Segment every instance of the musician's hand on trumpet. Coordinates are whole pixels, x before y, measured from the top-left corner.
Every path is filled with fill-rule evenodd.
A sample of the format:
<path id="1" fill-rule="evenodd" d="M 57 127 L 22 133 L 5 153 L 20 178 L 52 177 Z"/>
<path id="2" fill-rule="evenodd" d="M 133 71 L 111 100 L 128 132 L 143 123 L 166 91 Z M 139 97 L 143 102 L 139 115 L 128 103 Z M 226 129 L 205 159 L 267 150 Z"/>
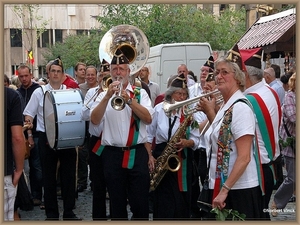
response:
<path id="1" fill-rule="evenodd" d="M 216 114 L 215 108 L 216 106 L 216 97 L 214 95 L 210 95 L 210 97 L 208 98 L 204 97 L 199 99 L 199 101 L 196 106 L 196 110 L 199 111 L 203 111 L 206 115 L 210 122 L 212 122 Z"/>
<path id="2" fill-rule="evenodd" d="M 118 94 L 120 90 L 120 86 L 121 82 L 117 80 L 115 81 L 113 81 L 108 87 L 106 94 L 107 97 L 110 98 L 115 94 L 118 95 Z"/>

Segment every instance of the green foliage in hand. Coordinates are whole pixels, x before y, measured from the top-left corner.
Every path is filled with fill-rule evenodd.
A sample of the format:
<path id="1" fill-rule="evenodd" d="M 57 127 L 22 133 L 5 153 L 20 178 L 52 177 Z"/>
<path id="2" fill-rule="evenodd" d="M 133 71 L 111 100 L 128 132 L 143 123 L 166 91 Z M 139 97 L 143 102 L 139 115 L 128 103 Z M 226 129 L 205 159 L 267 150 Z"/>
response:
<path id="1" fill-rule="evenodd" d="M 287 137 L 285 142 L 283 139 L 279 139 L 279 144 L 284 148 L 290 146 L 292 146 L 292 143 L 295 142 L 295 137 Z"/>
<path id="2" fill-rule="evenodd" d="M 245 221 L 246 214 L 240 214 L 237 210 L 229 209 L 225 209 L 225 208 L 221 210 L 218 208 L 214 208 L 209 212 L 217 214 L 216 215 L 216 220 L 221 221 L 229 220 L 238 221 Z"/>

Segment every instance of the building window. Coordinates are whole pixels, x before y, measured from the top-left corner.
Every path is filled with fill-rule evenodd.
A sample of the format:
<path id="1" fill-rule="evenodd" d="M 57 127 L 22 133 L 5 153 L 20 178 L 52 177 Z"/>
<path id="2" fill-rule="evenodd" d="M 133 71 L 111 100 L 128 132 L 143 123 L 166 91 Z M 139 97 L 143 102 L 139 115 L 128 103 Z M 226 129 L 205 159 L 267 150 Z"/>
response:
<path id="1" fill-rule="evenodd" d="M 43 77 L 47 77 L 46 70 L 46 66 L 38 66 L 38 72 L 39 70 L 38 74 L 39 72 L 39 78 Z"/>
<path id="2" fill-rule="evenodd" d="M 220 4 L 220 11 L 224 11 L 227 7 L 228 9 L 228 5 L 224 4 Z"/>
<path id="3" fill-rule="evenodd" d="M 22 31 L 18 29 L 10 29 L 11 45 L 11 47 L 22 47 Z"/>
<path id="4" fill-rule="evenodd" d="M 88 35 L 88 30 L 76 30 L 76 34 L 79 35 Z"/>
<path id="5" fill-rule="evenodd" d="M 59 29 L 56 29 L 55 32 L 55 42 L 59 42 L 62 43 L 63 41 L 63 30 Z"/>
<path id="6" fill-rule="evenodd" d="M 50 34 L 48 33 L 52 30 L 45 30 L 41 35 L 38 40 L 37 43 L 38 43 L 38 47 L 47 47 L 51 45 L 52 44 L 48 41 L 51 40 L 49 36 Z"/>
<path id="7" fill-rule="evenodd" d="M 53 30 L 51 29 L 49 30 L 45 30 L 40 37 L 37 42 L 38 47 L 47 47 L 53 45 L 54 39 L 55 41 L 56 42 L 63 42 L 63 30 L 59 29 L 54 30 L 55 34 L 55 37 L 53 37 Z"/>

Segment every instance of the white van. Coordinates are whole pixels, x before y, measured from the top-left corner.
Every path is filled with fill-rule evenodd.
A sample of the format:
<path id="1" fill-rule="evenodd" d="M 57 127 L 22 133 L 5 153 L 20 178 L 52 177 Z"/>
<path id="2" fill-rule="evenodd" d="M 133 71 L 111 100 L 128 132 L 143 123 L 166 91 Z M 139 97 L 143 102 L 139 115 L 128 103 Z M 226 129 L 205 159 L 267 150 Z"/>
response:
<path id="1" fill-rule="evenodd" d="M 182 43 L 162 44 L 155 46 L 151 47 L 150 50 L 149 57 L 145 65 L 149 68 L 150 76 L 150 80 L 155 82 L 159 84 L 161 92 L 162 94 L 167 88 L 167 81 L 170 75 L 177 74 L 177 67 L 181 64 L 186 64 L 188 69 L 193 71 L 195 75 L 199 80 L 200 69 L 201 67 L 209 57 L 212 53 L 212 50 L 210 44 L 206 42 L 201 43 L 199 42 L 192 43 Z"/>

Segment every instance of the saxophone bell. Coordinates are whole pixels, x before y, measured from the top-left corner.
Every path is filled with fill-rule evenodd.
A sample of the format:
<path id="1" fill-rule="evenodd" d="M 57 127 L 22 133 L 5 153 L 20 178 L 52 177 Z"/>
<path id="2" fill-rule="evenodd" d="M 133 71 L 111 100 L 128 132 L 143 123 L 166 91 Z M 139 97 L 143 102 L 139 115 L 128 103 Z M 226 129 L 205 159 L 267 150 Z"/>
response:
<path id="1" fill-rule="evenodd" d="M 170 170 L 171 172 L 175 172 L 179 170 L 181 166 L 181 164 L 180 159 L 178 155 L 173 154 L 169 156 L 167 160 L 166 165 L 165 164 L 166 169 Z"/>

